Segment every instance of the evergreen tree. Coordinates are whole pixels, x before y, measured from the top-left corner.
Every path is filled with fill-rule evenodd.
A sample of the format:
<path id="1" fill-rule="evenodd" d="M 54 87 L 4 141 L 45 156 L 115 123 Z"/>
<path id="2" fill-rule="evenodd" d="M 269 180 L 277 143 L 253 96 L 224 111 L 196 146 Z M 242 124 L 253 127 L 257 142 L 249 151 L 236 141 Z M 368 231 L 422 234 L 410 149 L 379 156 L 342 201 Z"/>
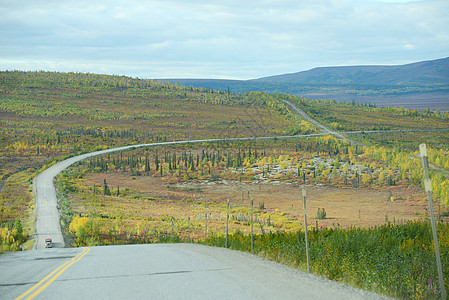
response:
<path id="1" fill-rule="evenodd" d="M 159 160 L 157 151 L 156 150 L 155 157 L 155 166 L 157 172 L 159 169 Z"/>
<path id="2" fill-rule="evenodd" d="M 110 191 L 106 181 L 106 179 L 104 179 L 104 195 L 110 195 Z"/>
<path id="3" fill-rule="evenodd" d="M 22 234 L 23 232 L 23 230 L 21 222 L 19 219 L 16 219 L 16 220 L 14 224 L 15 229 L 16 229 L 18 234 Z"/>

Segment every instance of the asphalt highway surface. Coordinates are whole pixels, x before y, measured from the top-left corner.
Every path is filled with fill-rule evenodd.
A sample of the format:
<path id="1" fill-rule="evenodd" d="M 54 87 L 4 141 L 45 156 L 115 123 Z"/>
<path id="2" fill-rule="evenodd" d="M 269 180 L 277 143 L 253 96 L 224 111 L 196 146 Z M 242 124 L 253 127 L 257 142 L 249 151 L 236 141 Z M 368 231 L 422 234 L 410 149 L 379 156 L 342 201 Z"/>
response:
<path id="1" fill-rule="evenodd" d="M 383 299 L 381 296 L 360 290 L 313 275 L 246 253 L 194 244 L 148 244 L 144 245 L 111 246 L 76 248 L 57 248 L 4 254 L 0 258 L 0 299 L 160 299 Z"/>

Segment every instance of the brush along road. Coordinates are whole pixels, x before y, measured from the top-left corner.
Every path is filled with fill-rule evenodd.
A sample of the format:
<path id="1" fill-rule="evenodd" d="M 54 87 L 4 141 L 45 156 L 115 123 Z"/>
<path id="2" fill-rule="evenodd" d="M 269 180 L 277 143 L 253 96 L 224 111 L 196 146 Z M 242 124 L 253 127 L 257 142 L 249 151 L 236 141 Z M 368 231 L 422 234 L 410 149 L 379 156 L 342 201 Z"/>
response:
<path id="1" fill-rule="evenodd" d="M 353 288 L 278 264 L 256 256 L 236 251 L 193 244 L 148 244 L 138 245 L 73 248 L 61 248 L 5 254 L 0 259 L 0 283 L 0 298 L 6 299 L 34 297 L 42 299 L 227 299 L 383 299 L 381 296 Z"/>

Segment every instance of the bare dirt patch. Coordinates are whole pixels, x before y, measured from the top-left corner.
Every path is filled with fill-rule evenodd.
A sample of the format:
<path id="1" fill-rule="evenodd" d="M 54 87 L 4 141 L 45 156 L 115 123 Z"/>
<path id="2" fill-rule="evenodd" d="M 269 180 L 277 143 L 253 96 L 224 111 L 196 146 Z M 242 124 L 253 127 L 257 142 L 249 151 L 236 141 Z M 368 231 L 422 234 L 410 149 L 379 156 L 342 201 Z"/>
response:
<path id="1" fill-rule="evenodd" d="M 390 191 L 382 191 L 371 189 L 344 189 L 322 186 L 306 186 L 307 198 L 307 208 L 309 219 L 313 225 L 316 221 L 320 227 L 337 226 L 348 227 L 356 225 L 365 227 L 384 224 L 387 218 L 389 222 L 396 222 L 420 219 L 426 212 L 426 206 L 424 201 L 410 200 L 402 200 L 390 201 Z M 227 197 L 235 204 L 249 206 L 249 201 L 247 196 L 248 190 L 253 196 L 255 204 L 257 208 L 262 202 L 266 210 L 271 211 L 280 210 L 299 219 L 303 217 L 302 186 L 294 184 L 282 183 L 252 184 L 246 184 L 232 183 L 234 184 L 195 185 L 202 188 L 204 197 L 224 201 Z M 327 214 L 326 219 L 316 219 L 318 208 L 324 208 Z M 405 195 L 404 191 L 395 191 L 396 195 Z"/>
<path id="2" fill-rule="evenodd" d="M 302 191 L 302 185 L 275 181 L 263 183 L 245 183 L 224 181 L 210 182 L 204 181 L 173 184 L 167 184 L 160 178 L 145 176 L 130 177 L 126 175 L 116 174 L 91 174 L 85 180 L 85 184 L 91 186 L 95 183 L 97 188 L 101 189 L 105 178 L 113 193 L 119 185 L 121 192 L 127 190 L 139 193 L 141 198 L 152 202 L 151 206 L 152 212 L 140 212 L 140 214 L 157 216 L 158 212 L 165 215 L 169 213 L 184 217 L 188 212 L 195 214 L 196 210 L 189 207 L 202 203 L 215 204 L 215 214 L 225 214 L 225 203 L 228 198 L 234 208 L 250 208 L 250 197 L 254 198 L 254 207 L 259 214 L 268 213 L 279 213 L 299 221 L 303 219 Z M 315 185 L 306 187 L 307 195 L 307 208 L 309 219 L 309 225 L 316 225 L 316 221 L 319 227 L 344 227 L 357 226 L 364 227 L 380 225 L 388 222 L 397 223 L 422 218 L 427 215 L 426 204 L 424 196 L 420 191 L 405 187 L 391 187 L 383 190 L 365 189 L 339 188 Z M 317 219 L 318 208 L 326 210 L 326 219 Z M 143 209 L 150 208 L 146 205 L 141 205 Z"/>

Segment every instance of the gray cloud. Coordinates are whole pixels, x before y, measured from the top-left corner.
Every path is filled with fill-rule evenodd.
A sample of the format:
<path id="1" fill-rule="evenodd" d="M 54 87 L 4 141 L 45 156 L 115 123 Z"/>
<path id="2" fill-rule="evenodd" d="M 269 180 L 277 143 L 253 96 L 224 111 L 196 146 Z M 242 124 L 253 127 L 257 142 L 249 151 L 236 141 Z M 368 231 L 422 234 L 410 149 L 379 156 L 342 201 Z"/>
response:
<path id="1" fill-rule="evenodd" d="M 449 16 L 449 1 L 443 0 L 405 1 L 315 0 L 252 1 L 134 1 L 23 1 L 0 1 L 0 69 L 37 69 L 67 71 L 97 72 L 155 78 L 166 77 L 198 77 L 251 78 L 303 70 L 317 66 L 360 64 L 395 64 L 449 56 Z"/>

